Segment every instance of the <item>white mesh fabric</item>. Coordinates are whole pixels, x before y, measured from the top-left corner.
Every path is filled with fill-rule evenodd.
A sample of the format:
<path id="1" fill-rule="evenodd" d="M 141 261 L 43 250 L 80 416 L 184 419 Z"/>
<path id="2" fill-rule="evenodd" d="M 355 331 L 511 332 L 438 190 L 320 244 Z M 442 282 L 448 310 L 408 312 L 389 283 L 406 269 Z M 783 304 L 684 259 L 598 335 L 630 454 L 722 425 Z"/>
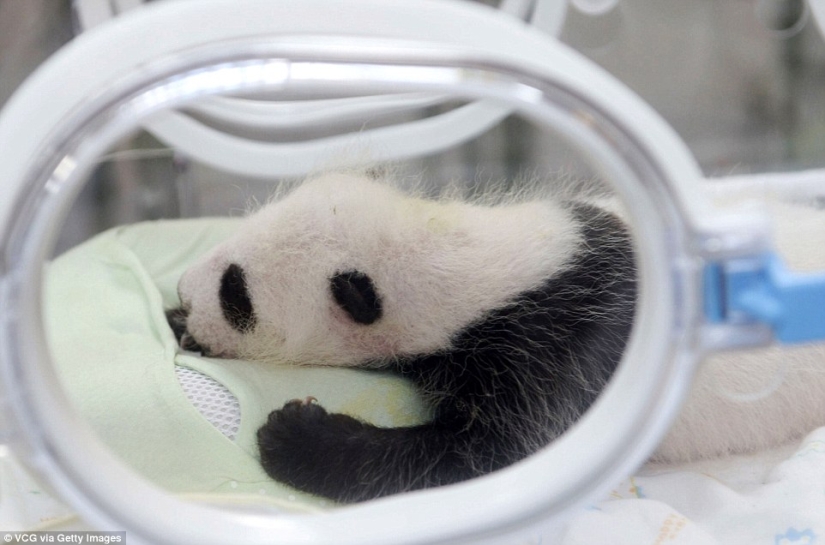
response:
<path id="1" fill-rule="evenodd" d="M 228 389 L 213 379 L 197 371 L 176 365 L 175 369 L 177 378 L 186 396 L 199 412 L 216 428 L 230 440 L 234 440 L 239 428 L 241 415 L 239 401 Z"/>

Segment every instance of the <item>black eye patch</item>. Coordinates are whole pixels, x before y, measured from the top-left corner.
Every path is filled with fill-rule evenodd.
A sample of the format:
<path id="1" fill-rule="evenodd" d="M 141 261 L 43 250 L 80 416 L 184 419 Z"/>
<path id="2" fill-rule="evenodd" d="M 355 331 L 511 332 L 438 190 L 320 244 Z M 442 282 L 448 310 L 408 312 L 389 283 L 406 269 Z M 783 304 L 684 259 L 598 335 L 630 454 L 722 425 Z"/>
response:
<path id="1" fill-rule="evenodd" d="M 352 270 L 334 274 L 330 279 L 331 292 L 336 302 L 355 322 L 366 325 L 372 324 L 382 316 L 382 306 L 381 301 L 376 292 L 373 282 L 369 276 L 357 270 Z"/>
<path id="2" fill-rule="evenodd" d="M 256 318 L 250 297 L 244 271 L 238 264 L 230 264 L 225 271 L 221 279 L 219 294 L 220 305 L 225 318 L 232 328 L 241 333 L 246 333 L 252 330 L 256 323 Z"/>

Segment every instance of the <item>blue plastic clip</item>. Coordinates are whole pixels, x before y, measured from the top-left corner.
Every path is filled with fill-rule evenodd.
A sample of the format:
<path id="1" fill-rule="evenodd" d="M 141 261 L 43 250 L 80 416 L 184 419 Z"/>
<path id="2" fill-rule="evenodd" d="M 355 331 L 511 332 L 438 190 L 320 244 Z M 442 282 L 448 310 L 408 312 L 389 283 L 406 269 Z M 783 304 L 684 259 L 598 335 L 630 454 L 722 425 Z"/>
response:
<path id="1" fill-rule="evenodd" d="M 795 343 L 825 339 L 825 274 L 803 274 L 789 271 L 775 253 L 766 253 L 758 256 L 708 264 L 705 270 L 705 314 L 712 323 L 728 322 L 733 323 L 762 322 L 771 326 L 778 341 L 785 343 Z"/>

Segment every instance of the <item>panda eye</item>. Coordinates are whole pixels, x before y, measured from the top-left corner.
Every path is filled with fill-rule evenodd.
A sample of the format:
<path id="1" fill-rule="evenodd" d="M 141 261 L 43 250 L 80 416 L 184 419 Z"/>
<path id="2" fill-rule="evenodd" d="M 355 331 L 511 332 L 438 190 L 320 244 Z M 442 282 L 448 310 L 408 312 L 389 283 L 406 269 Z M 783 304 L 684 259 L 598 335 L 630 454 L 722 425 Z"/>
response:
<path id="1" fill-rule="evenodd" d="M 224 316 L 233 329 L 241 333 L 246 333 L 254 329 L 256 318 L 249 293 L 244 270 L 238 264 L 230 264 L 225 271 L 221 279 L 219 294 L 220 305 Z"/>
<path id="2" fill-rule="evenodd" d="M 330 280 L 331 292 L 337 304 L 357 323 L 367 325 L 372 324 L 382 316 L 382 304 L 371 279 L 368 275 L 356 270 L 336 273 Z"/>

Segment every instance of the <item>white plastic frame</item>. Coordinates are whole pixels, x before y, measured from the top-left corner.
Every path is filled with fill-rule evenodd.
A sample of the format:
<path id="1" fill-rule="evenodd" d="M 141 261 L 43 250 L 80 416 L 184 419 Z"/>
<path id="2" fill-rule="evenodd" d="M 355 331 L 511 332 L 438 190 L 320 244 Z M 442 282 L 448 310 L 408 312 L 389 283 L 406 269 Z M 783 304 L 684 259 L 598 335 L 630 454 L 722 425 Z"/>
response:
<path id="1" fill-rule="evenodd" d="M 683 144 L 647 106 L 615 80 L 565 48 L 522 26 L 471 5 L 423 0 L 383 2 L 374 0 L 247 1 L 241 13 L 234 0 L 166 3 L 86 35 L 56 56 L 23 87 L 0 116 L 0 146 L 11 160 L 0 162 L 0 178 L 9 185 L 11 198 L 0 201 L 0 309 L 0 374 L 6 434 L 17 454 L 97 528 L 128 530 L 131 543 L 300 543 L 313 544 L 452 543 L 491 538 L 537 524 L 597 495 L 641 463 L 665 432 L 686 391 L 703 338 L 699 276 L 706 256 L 740 251 L 762 240 L 742 229 L 723 238 L 712 225 L 702 225 L 695 189 L 700 173 Z M 321 85 L 342 92 L 432 92 L 500 102 L 568 138 L 616 187 L 636 229 L 642 287 L 638 319 L 623 365 L 594 407 L 572 430 L 546 450 L 510 468 L 460 485 L 402 495 L 315 516 L 272 517 L 232 513 L 181 501 L 150 486 L 113 456 L 73 411 L 55 377 L 44 340 L 40 312 L 42 267 L 70 202 L 97 157 L 149 114 L 212 94 L 251 91 L 298 92 Z M 148 30 L 170 39 L 145 41 Z M 601 448 L 591 449 L 593 433 L 600 437 Z M 58 86 L 62 92 L 43 102 Z"/>
<path id="2" fill-rule="evenodd" d="M 199 115 L 193 116 L 188 112 L 171 112 L 154 120 L 146 126 L 160 140 L 188 156 L 216 168 L 251 177 L 295 176 L 318 167 L 315 161 L 320 154 L 333 150 L 333 155 L 345 156 L 355 145 L 372 149 L 372 158 L 377 162 L 418 156 L 459 145 L 490 129 L 512 112 L 500 105 L 482 102 L 464 105 L 448 112 L 417 121 L 390 125 L 377 129 L 360 130 L 356 135 L 346 134 L 287 144 L 262 140 L 256 137 L 262 127 L 266 127 L 270 137 L 277 136 L 287 123 L 292 128 L 303 122 L 306 129 L 322 114 L 329 123 L 341 123 L 356 113 L 363 119 L 379 120 L 383 115 L 405 113 L 422 113 L 422 108 L 446 103 L 446 98 L 436 96 L 422 104 L 422 97 L 397 96 L 388 100 L 375 97 L 356 97 L 329 101 L 317 100 L 303 101 L 290 105 L 288 121 L 284 121 L 284 108 L 267 107 L 266 101 L 217 97 L 207 104 L 195 104 L 190 107 Z M 544 31 L 554 34 L 559 33 L 566 11 L 567 0 L 502 0 L 499 11 L 529 21 L 536 19 Z M 74 4 L 81 28 L 92 28 L 144 5 L 144 0 L 75 0 Z M 227 120 L 240 131 L 237 135 L 222 130 Z M 250 110 L 254 110 L 255 118 L 249 118 Z"/>

